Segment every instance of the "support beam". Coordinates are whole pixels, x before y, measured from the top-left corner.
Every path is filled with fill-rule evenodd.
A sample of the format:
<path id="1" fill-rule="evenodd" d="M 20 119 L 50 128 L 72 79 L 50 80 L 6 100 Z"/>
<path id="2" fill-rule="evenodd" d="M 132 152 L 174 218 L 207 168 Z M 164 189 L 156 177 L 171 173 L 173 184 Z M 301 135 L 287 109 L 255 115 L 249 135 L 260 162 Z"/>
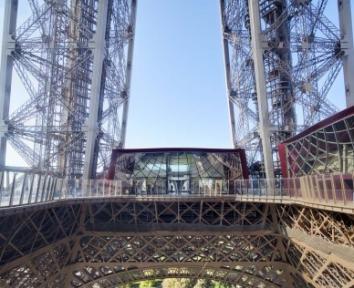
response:
<path id="1" fill-rule="evenodd" d="M 354 75 L 354 56 L 353 37 L 353 33 L 351 11 L 351 0 L 338 0 L 338 5 L 339 17 L 341 36 L 341 46 L 345 53 L 343 59 L 343 65 L 345 88 L 346 101 L 347 107 L 354 105 L 354 83 L 353 79 Z"/>
<path id="2" fill-rule="evenodd" d="M 1 59 L 0 76 L 0 167 L 5 165 L 6 157 L 6 142 L 7 122 L 9 115 L 10 98 L 12 77 L 13 61 L 11 53 L 15 46 L 15 37 L 17 18 L 18 0 L 5 0 L 5 6 L 3 28 L 2 51 Z"/>
<path id="3" fill-rule="evenodd" d="M 101 0 L 98 5 L 97 22 L 97 26 L 92 45 L 94 50 L 93 55 L 93 68 L 92 85 L 90 99 L 90 105 L 89 116 L 87 126 L 86 139 L 87 139 L 85 155 L 84 174 L 83 176 L 87 179 L 93 177 L 96 169 L 97 155 L 99 141 L 98 137 L 99 129 L 98 124 L 103 95 L 103 74 L 105 53 L 107 20 L 108 12 L 109 0 Z"/>
<path id="4" fill-rule="evenodd" d="M 226 27 L 224 11 L 225 5 L 225 0 L 220 0 L 220 11 L 221 19 L 222 39 L 224 52 L 225 72 L 225 76 L 227 91 L 227 97 L 229 116 L 231 128 L 232 138 L 233 144 L 235 148 L 237 148 L 237 144 L 235 122 L 234 106 L 231 99 L 232 95 L 231 73 L 230 58 L 230 54 L 228 41 L 225 34 L 226 33 L 225 28 Z"/>
<path id="5" fill-rule="evenodd" d="M 132 66 L 134 46 L 135 32 L 136 19 L 137 7 L 137 0 L 132 0 L 131 7 L 131 17 L 130 21 L 131 25 L 131 36 L 129 40 L 128 47 L 127 63 L 126 78 L 126 96 L 125 103 L 123 108 L 122 123 L 120 139 L 120 144 L 119 142 L 120 147 L 124 147 L 125 139 L 126 138 L 127 122 L 129 104 L 130 88 L 131 84 Z"/>
<path id="6" fill-rule="evenodd" d="M 264 165 L 265 167 L 266 177 L 270 179 L 274 178 L 273 162 L 271 140 L 269 115 L 268 108 L 264 67 L 263 54 L 264 50 L 262 46 L 262 37 L 260 21 L 259 0 L 248 0 L 249 6 L 251 37 L 252 55 L 254 64 L 256 83 L 257 100 L 259 115 L 259 132 L 262 144 Z"/>
<path id="7" fill-rule="evenodd" d="M 179 263 L 175 265 L 155 265 L 152 263 L 138 263 L 138 265 L 124 267 L 119 272 L 107 273 L 98 279 L 103 283 L 108 283 L 115 287 L 123 287 L 127 284 L 139 281 L 172 278 L 209 279 L 228 284 L 228 287 L 250 287 L 249 282 L 255 285 L 251 287 L 262 287 L 275 288 L 280 286 L 274 283 L 272 279 L 267 278 L 262 271 L 266 271 L 269 266 L 282 271 L 282 282 L 285 283 L 285 277 L 290 278 L 291 273 L 296 273 L 292 267 L 285 263 L 275 262 L 256 263 L 246 263 L 242 262 L 233 264 L 231 268 L 229 265 L 222 266 L 217 263 L 210 262 L 203 265 L 197 265 L 189 263 Z M 97 279 L 88 277 L 86 281 L 80 288 L 91 288 L 97 283 Z M 65 270 L 66 275 L 71 275 L 70 271 L 78 269 L 76 265 Z M 286 281 L 286 287 L 291 288 L 295 287 L 292 280 Z M 100 271 L 99 268 L 94 268 L 93 271 Z M 240 269 L 234 269 L 234 267 L 243 267 Z M 85 273 L 84 267 L 80 269 Z M 113 266 L 111 271 L 115 271 Z M 102 273 L 98 272 L 97 275 Z"/>

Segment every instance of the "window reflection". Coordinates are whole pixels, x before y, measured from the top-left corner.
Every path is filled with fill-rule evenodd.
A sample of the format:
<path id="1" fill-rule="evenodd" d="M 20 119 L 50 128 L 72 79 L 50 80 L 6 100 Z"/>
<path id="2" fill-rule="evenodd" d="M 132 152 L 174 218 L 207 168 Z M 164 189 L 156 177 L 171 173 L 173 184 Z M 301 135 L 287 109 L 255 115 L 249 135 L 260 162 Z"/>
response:
<path id="1" fill-rule="evenodd" d="M 324 120 L 291 138 L 279 145 L 280 156 L 282 164 L 282 173 L 284 177 L 297 177 L 307 175 L 334 173 L 341 173 L 345 174 L 354 172 L 354 107 L 352 106 Z"/>
<path id="2" fill-rule="evenodd" d="M 219 149 L 221 150 L 195 149 L 183 151 L 179 149 L 178 151 L 165 149 L 141 149 L 137 150 L 114 150 L 114 164 L 111 168 L 111 178 L 124 181 L 125 187 L 132 187 L 125 193 L 143 194 L 196 194 L 201 193 L 216 194 L 227 193 L 231 181 L 247 177 L 247 173 L 243 167 L 246 167 L 244 155 L 244 151 L 239 149 L 235 150 Z"/>

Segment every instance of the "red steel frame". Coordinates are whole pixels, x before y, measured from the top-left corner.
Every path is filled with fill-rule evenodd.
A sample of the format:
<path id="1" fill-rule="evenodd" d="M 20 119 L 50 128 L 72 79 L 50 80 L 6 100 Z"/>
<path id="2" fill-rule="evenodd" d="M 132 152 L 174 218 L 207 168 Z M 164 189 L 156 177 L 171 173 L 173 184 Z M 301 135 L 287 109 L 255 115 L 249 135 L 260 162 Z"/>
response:
<path id="1" fill-rule="evenodd" d="M 290 144 L 298 143 L 305 138 L 312 135 L 320 130 L 335 124 L 348 118 L 354 115 L 354 106 L 351 106 L 321 121 L 298 134 L 288 139 L 282 143 L 278 145 L 279 152 L 279 156 L 281 164 L 281 169 L 283 177 L 294 177 L 295 172 L 291 170 L 291 160 L 289 156 L 289 148 Z"/>

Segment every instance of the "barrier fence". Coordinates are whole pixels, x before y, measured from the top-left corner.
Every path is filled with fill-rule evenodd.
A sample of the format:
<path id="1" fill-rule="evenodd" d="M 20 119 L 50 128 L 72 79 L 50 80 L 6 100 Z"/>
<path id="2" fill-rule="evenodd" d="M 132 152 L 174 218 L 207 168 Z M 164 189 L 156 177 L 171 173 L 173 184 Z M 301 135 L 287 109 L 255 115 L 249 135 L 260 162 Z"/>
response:
<path id="1" fill-rule="evenodd" d="M 262 179 L 244 179 L 232 181 L 228 181 L 221 179 L 200 179 L 191 181 L 188 186 L 184 185 L 181 189 L 171 189 L 162 182 L 157 181 L 151 185 L 146 183 L 141 178 L 128 181 L 100 179 L 87 180 L 83 179 L 67 179 L 44 175 L 21 172 L 0 171 L 0 207 L 7 207 L 47 202 L 66 199 L 113 197 L 130 198 L 134 197 L 145 198 L 168 198 L 183 197 L 187 198 L 230 197 L 237 199 L 235 200 L 278 202 L 299 200 L 311 203 L 328 204 L 354 208 L 353 193 L 354 174 L 313 175 L 296 178 Z"/>

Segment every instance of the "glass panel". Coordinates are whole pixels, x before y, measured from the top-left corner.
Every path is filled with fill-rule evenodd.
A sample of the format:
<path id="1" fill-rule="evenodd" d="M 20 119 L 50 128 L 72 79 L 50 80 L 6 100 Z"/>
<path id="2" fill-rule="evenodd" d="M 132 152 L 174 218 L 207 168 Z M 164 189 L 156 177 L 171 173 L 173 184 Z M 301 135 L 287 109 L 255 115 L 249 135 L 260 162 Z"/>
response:
<path id="1" fill-rule="evenodd" d="M 206 149 L 184 150 L 152 149 L 147 149 L 134 152 L 127 150 L 119 150 L 115 151 L 118 155 L 115 165 L 115 172 L 114 179 L 122 182 L 123 190 L 127 194 L 150 195 L 157 194 L 184 195 L 197 194 L 220 195 L 228 192 L 229 188 L 227 184 L 238 179 L 242 179 L 244 174 L 241 168 L 246 166 L 242 162 L 239 150 L 216 150 L 209 151 Z"/>
<path id="2" fill-rule="evenodd" d="M 349 174 L 346 174 L 342 175 L 342 176 L 344 188 L 344 193 L 345 201 L 353 201 L 354 187 L 353 179 L 353 175 Z"/>
<path id="3" fill-rule="evenodd" d="M 297 177 L 311 174 L 342 173 L 354 173 L 354 147 L 353 143 L 354 135 L 354 116 L 350 114 L 350 118 L 346 115 L 342 116 L 338 114 L 334 121 L 327 123 L 325 121 L 322 127 L 314 131 L 310 128 L 302 132 L 302 137 L 289 138 L 284 144 L 287 148 L 287 163 L 283 163 L 284 167 L 288 167 L 291 176 Z"/>
<path id="4" fill-rule="evenodd" d="M 339 175 L 333 175 L 333 181 L 335 192 L 335 197 L 337 201 L 342 201 L 343 199 L 342 182 L 341 176 Z"/>

